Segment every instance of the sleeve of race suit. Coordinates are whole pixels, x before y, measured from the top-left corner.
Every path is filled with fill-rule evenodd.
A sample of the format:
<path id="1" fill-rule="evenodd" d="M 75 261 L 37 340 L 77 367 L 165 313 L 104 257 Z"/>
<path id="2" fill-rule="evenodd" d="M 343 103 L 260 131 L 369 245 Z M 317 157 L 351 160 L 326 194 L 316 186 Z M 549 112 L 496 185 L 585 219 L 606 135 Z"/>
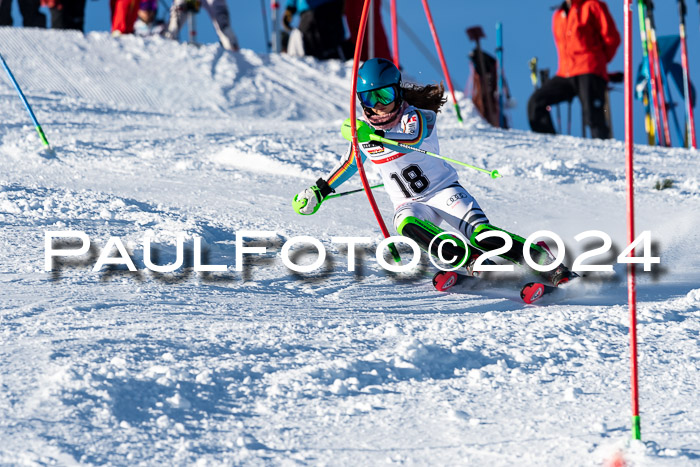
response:
<path id="1" fill-rule="evenodd" d="M 597 20 L 606 57 L 607 62 L 609 62 L 613 59 L 618 48 L 621 42 L 621 38 L 618 30 L 606 4 L 602 2 L 590 2 L 589 4 L 591 9 Z"/>
<path id="2" fill-rule="evenodd" d="M 403 132 L 386 132 L 384 136 L 389 139 L 397 141 L 410 146 L 420 147 L 422 141 L 431 134 L 435 126 L 436 120 L 436 114 L 432 111 L 415 109 L 402 117 L 402 124 Z"/>
<path id="3" fill-rule="evenodd" d="M 358 169 L 356 159 L 356 155 L 352 145 L 352 143 L 350 143 L 345 154 L 338 164 L 329 174 L 326 178 L 329 186 L 334 190 L 356 173 Z M 363 163 L 367 157 L 360 151 Z"/>

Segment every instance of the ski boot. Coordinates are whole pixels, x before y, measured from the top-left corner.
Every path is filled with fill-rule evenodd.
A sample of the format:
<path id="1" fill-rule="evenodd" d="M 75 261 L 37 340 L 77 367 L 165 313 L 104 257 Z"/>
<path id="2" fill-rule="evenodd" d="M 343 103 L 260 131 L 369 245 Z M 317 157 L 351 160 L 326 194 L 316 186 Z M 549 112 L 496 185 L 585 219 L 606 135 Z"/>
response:
<path id="1" fill-rule="evenodd" d="M 467 271 L 467 275 L 474 277 L 479 277 L 486 271 L 475 271 L 474 268 L 476 261 L 482 254 L 482 252 L 473 248 L 472 250 L 473 252 L 466 264 L 465 267 Z M 494 265 L 497 264 L 489 259 L 485 259 L 482 263 L 482 265 Z"/>
<path id="2" fill-rule="evenodd" d="M 575 278 L 579 277 L 579 275 L 571 271 L 565 266 L 563 264 L 551 271 L 543 272 L 540 274 L 552 283 L 553 286 L 557 287 L 566 283 Z"/>

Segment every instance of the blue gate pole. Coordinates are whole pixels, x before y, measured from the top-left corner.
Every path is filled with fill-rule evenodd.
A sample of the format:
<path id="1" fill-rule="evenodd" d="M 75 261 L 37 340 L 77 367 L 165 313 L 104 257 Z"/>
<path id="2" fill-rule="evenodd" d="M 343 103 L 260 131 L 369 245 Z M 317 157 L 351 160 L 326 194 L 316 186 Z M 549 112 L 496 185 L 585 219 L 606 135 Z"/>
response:
<path id="1" fill-rule="evenodd" d="M 51 147 L 45 135 L 41 126 L 38 122 L 28 102 L 15 78 L 12 73 L 3 56 L 0 53 L 0 60 L 11 81 L 19 95 L 19 96 L 26 108 L 33 122 L 43 144 L 51 151 Z"/>

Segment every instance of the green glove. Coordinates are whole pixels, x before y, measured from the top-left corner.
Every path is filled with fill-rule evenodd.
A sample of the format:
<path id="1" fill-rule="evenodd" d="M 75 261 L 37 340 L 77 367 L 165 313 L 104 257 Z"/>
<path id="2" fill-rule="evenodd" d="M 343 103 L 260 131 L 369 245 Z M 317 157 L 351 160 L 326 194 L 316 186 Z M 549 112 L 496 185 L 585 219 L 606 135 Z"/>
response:
<path id="1" fill-rule="evenodd" d="M 362 143 L 370 141 L 370 135 L 374 134 L 376 131 L 365 122 L 360 119 L 356 120 L 358 142 Z M 351 119 L 347 118 L 343 123 L 341 129 L 341 133 L 344 138 L 349 141 L 352 141 L 352 124 Z"/>
<path id="2" fill-rule="evenodd" d="M 315 213 L 319 209 L 323 199 L 320 189 L 316 186 L 309 187 L 302 192 L 296 195 L 295 196 L 292 203 L 294 210 L 301 215 L 310 215 Z"/>

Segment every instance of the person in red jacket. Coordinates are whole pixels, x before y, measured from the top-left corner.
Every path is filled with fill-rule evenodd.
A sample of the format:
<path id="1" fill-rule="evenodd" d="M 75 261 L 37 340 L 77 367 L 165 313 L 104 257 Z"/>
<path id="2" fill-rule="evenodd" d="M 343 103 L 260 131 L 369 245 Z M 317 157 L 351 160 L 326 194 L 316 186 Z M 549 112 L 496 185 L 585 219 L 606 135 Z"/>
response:
<path id="1" fill-rule="evenodd" d="M 111 32 L 113 36 L 117 36 L 125 34 L 134 34 L 134 25 L 138 17 L 138 13 L 140 4 L 140 0 L 110 0 L 111 16 L 112 30 Z"/>
<path id="2" fill-rule="evenodd" d="M 552 25 L 559 61 L 559 67 L 555 77 L 543 84 L 530 98 L 528 104 L 528 116 L 531 129 L 536 132 L 545 133 L 556 133 L 547 107 L 573 98 L 578 96 L 582 106 L 584 122 L 590 127 L 592 138 L 611 138 L 610 129 L 607 123 L 605 113 L 605 104 L 608 78 L 607 65 L 613 58 L 621 42 L 621 38 L 606 4 L 598 0 L 567 0 L 554 12 Z"/>

